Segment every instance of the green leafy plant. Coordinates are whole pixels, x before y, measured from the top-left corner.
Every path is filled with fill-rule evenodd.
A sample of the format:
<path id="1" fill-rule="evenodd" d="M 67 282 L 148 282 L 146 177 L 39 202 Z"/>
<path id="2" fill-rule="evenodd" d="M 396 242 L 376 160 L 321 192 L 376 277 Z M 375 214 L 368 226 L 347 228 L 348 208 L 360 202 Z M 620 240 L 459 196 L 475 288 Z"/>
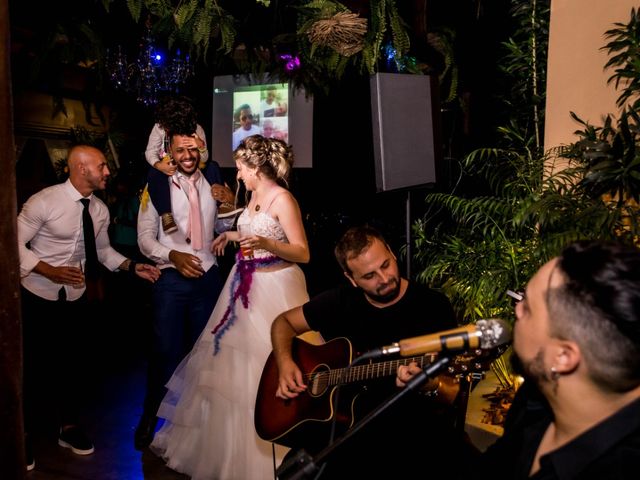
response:
<path id="1" fill-rule="evenodd" d="M 584 168 L 584 177 L 580 180 L 584 189 L 594 196 L 605 196 L 619 208 L 624 208 L 630 202 L 637 204 L 640 200 L 640 117 L 638 113 L 640 105 L 640 14 L 633 7 L 628 24 L 615 23 L 616 27 L 605 32 L 605 37 L 610 41 L 602 48 L 611 56 L 604 68 L 614 68 L 614 72 L 608 81 L 617 88 L 623 87 L 616 103 L 621 110 L 617 119 L 611 114 L 607 115 L 602 126 L 593 126 L 585 122 L 572 111 L 571 116 L 584 128 L 575 132 L 581 139 L 566 150 L 562 155 L 573 160 Z M 627 221 L 634 223 L 637 219 L 631 216 Z"/>
<path id="2" fill-rule="evenodd" d="M 505 147 L 479 149 L 467 155 L 462 162 L 462 175 L 484 183 L 489 191 L 483 195 L 470 195 L 434 193 L 425 198 L 431 208 L 428 214 L 413 225 L 416 242 L 416 258 L 423 266 L 418 276 L 425 282 L 441 286 L 450 297 L 461 317 L 468 322 L 496 316 L 513 320 L 513 308 L 504 294 L 506 290 L 521 288 L 542 263 L 556 255 L 570 242 L 580 239 L 615 239 L 637 244 L 640 237 L 639 215 L 640 169 L 640 119 L 635 104 L 622 106 L 640 93 L 639 71 L 633 76 L 634 66 L 640 65 L 640 49 L 636 49 L 639 19 L 634 8 L 629 24 L 606 32 L 610 41 L 604 48 L 615 55 L 615 61 L 608 61 L 607 66 L 619 66 L 610 81 L 624 80 L 625 87 L 617 102 L 622 108 L 617 121 L 609 114 L 601 127 L 589 125 L 572 112 L 572 117 L 583 127 L 575 132 L 579 139 L 572 145 L 546 152 L 541 150 L 539 133 L 543 117 L 544 91 L 535 87 L 544 81 L 543 70 L 527 74 L 523 66 L 535 70 L 538 63 L 546 61 L 541 55 L 547 29 L 542 19 L 532 20 L 528 25 L 539 26 L 537 42 L 528 41 L 529 51 L 520 43 L 511 40 L 505 44 L 509 53 L 504 71 L 515 75 L 513 86 L 527 102 L 525 106 L 512 104 L 513 118 L 507 125 L 499 128 Z M 505 387 L 516 385 L 505 356 L 491 366 Z M 558 170 L 554 169 L 556 159 L 568 160 L 568 167 Z M 533 14 L 535 9 L 520 9 Z M 522 32 L 521 38 L 532 38 Z"/>
<path id="3" fill-rule="evenodd" d="M 494 316 L 512 318 L 512 309 L 505 290 L 521 287 L 538 265 L 537 259 L 550 248 L 539 241 L 540 218 L 547 214 L 542 210 L 535 214 L 536 203 L 551 186 L 562 188 L 560 183 L 545 179 L 548 174 L 547 156 L 543 154 L 540 135 L 544 120 L 544 86 L 549 13 L 548 2 L 513 0 L 513 5 L 518 27 L 510 39 L 503 44 L 505 52 L 501 70 L 507 76 L 511 91 L 506 96 L 505 108 L 512 114 L 507 124 L 498 128 L 501 138 L 501 147 L 479 149 L 468 154 L 460 163 L 461 179 L 472 179 L 474 185 L 482 184 L 485 191 L 479 194 L 434 193 L 427 196 L 428 213 L 413 225 L 416 263 L 420 266 L 418 277 L 421 281 L 442 287 L 451 299 L 460 317 L 466 322 Z"/>
<path id="4" fill-rule="evenodd" d="M 233 1 L 215 0 L 126 0 L 127 8 L 134 22 L 140 22 L 149 14 L 152 18 L 153 34 L 168 39 L 168 46 L 184 46 L 197 58 L 207 59 L 210 47 L 215 43 L 218 60 L 231 57 L 240 73 L 263 73 L 267 71 L 293 77 L 294 83 L 312 90 L 340 78 L 349 67 L 371 74 L 376 71 L 383 45 L 389 40 L 399 58 L 407 54 L 410 45 L 407 27 L 396 6 L 396 0 L 370 0 L 368 7 L 367 29 L 362 47 L 357 53 L 346 55 L 332 48 L 310 41 L 308 31 L 319 20 L 327 20 L 338 13 L 351 12 L 346 6 L 334 0 L 320 0 L 281 2 L 257 1 L 246 10 L 240 10 Z M 278 61 L 278 53 L 283 51 L 300 56 L 303 72 L 286 72 L 283 63 Z M 248 22 L 252 19 L 274 18 L 271 27 L 267 29 L 268 34 L 262 34 Z M 112 4 L 121 0 L 101 0 L 107 12 L 111 10 Z M 292 24 L 281 19 L 293 17 L 296 21 Z"/>
<path id="5" fill-rule="evenodd" d="M 632 7 L 629 24 L 615 23 L 613 28 L 605 32 L 605 38 L 611 40 L 602 48 L 611 56 L 604 68 L 614 68 L 614 72 L 609 79 L 609 83 L 614 83 L 616 88 L 624 84 L 623 91 L 616 102 L 620 108 L 628 101 L 633 100 L 631 108 L 637 111 L 640 106 L 640 97 L 636 97 L 640 89 L 640 11 Z"/>
<path id="6" fill-rule="evenodd" d="M 427 196 L 426 201 L 432 207 L 428 215 L 415 224 L 417 260 L 424 266 L 419 276 L 423 281 L 438 284 L 451 296 L 461 316 L 467 321 L 495 315 L 511 317 L 511 308 L 504 295 L 505 289 L 521 287 L 536 269 L 570 242 L 582 238 L 615 238 L 630 242 L 636 241 L 640 232 L 638 220 L 640 192 L 640 117 L 632 105 L 621 110 L 617 123 L 610 114 L 602 126 L 592 126 L 582 121 L 571 111 L 572 116 L 583 128 L 575 132 L 579 139 L 573 145 L 541 154 L 536 128 L 521 128 L 522 125 L 537 125 L 541 120 L 541 111 L 536 108 L 525 109 L 529 117 L 523 117 L 519 107 L 515 122 L 499 128 L 505 148 L 484 148 L 470 153 L 462 162 L 463 175 L 486 184 L 490 194 L 478 196 L 436 193 Z M 628 32 L 637 32 L 638 15 L 632 10 L 629 28 L 609 30 L 608 35 L 611 40 L 605 47 L 609 52 L 617 52 L 616 64 L 640 64 L 640 50 L 633 48 L 637 39 Z M 531 107 L 539 105 L 544 95 L 533 91 L 533 75 L 526 74 L 513 87 L 525 92 L 524 85 L 529 85 Z M 528 59 L 516 59 L 515 52 L 525 52 L 511 40 L 507 42 L 509 63 L 532 66 L 533 51 L 529 50 Z M 618 104 L 622 105 L 624 99 L 635 98 L 640 83 L 629 81 L 620 96 Z M 569 159 L 569 167 L 556 172 L 553 163 L 556 158 Z M 521 72 L 522 69 L 511 66 L 505 72 Z M 537 62 L 545 61 L 537 51 Z M 540 32 L 546 34 L 546 26 Z"/>
<path id="7" fill-rule="evenodd" d="M 228 55 L 232 50 L 237 32 L 235 27 L 236 19 L 215 0 L 182 0 L 175 2 L 168 0 L 127 0 L 126 4 L 129 12 L 135 22 L 140 22 L 145 12 L 154 17 L 153 34 L 168 37 L 168 45 L 171 49 L 176 44 L 186 46 L 195 57 L 206 56 L 212 40 L 217 41 L 217 49 Z M 114 0 L 101 0 L 105 9 L 108 13 Z M 264 6 L 265 2 L 259 2 Z"/>

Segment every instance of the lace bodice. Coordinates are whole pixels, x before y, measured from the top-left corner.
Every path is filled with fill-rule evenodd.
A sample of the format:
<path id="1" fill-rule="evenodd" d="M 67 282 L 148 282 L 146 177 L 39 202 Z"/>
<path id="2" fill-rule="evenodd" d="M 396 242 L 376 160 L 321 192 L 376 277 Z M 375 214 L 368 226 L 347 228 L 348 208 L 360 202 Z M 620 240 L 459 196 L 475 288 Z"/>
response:
<path id="1" fill-rule="evenodd" d="M 256 235 L 277 240 L 283 242 L 288 243 L 288 239 L 281 225 L 275 219 L 265 212 L 258 212 L 252 217 L 250 217 L 248 209 L 245 208 L 238 219 L 238 224 L 251 224 L 252 231 Z M 273 256 L 273 253 L 263 249 L 256 249 L 253 256 L 258 258 L 263 257 Z"/>

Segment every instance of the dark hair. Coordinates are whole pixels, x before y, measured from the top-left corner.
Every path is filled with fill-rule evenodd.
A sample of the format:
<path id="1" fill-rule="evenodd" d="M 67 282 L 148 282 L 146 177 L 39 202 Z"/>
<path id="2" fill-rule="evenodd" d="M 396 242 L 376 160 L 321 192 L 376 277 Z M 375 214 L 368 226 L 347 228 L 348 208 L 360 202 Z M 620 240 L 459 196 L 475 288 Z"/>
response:
<path id="1" fill-rule="evenodd" d="M 178 133 L 187 132 L 186 135 L 190 135 L 196 132 L 197 124 L 197 113 L 190 99 L 184 96 L 168 96 L 158 103 L 155 113 L 156 122 L 164 129 L 168 132 Z"/>
<path id="2" fill-rule="evenodd" d="M 351 273 L 346 261 L 357 257 L 372 244 L 376 238 L 380 241 L 390 250 L 389 246 L 380 232 L 374 228 L 368 225 L 350 227 L 341 237 L 334 248 L 334 254 L 336 259 L 342 270 L 350 275 Z"/>
<path id="3" fill-rule="evenodd" d="M 251 106 L 248 104 L 241 104 L 234 112 L 234 119 L 235 121 L 239 121 L 242 110 L 251 110 Z"/>
<path id="4" fill-rule="evenodd" d="M 237 160 L 250 167 L 258 169 L 259 174 L 276 181 L 284 186 L 288 186 L 288 178 L 293 164 L 294 158 L 292 150 L 284 141 L 273 138 L 267 138 L 260 135 L 252 135 L 245 138 L 236 149 L 234 152 L 234 160 Z"/>
<path id="5" fill-rule="evenodd" d="M 177 123 L 172 126 L 172 129 L 167 130 L 167 136 L 170 143 L 173 143 L 173 137 L 177 135 L 186 136 L 192 136 L 195 130 L 190 130 L 190 125 L 188 124 Z"/>
<path id="6" fill-rule="evenodd" d="M 617 392 L 630 390 L 640 384 L 640 251 L 634 247 L 615 242 L 582 241 L 572 244 L 563 251 L 558 259 L 557 269 L 564 276 L 564 282 L 560 287 L 548 289 L 547 301 L 551 322 L 551 334 L 558 338 L 569 339 L 579 344 L 593 381 L 602 387 Z"/>

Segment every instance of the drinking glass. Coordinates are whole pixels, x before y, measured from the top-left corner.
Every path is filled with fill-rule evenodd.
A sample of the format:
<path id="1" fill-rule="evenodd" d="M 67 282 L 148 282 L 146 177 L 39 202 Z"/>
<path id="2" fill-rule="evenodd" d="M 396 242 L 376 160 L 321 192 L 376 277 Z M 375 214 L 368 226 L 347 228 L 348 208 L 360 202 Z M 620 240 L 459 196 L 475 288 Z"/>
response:
<path id="1" fill-rule="evenodd" d="M 68 266 L 78 268 L 84 275 L 84 260 L 72 260 Z M 81 283 L 76 284 L 72 285 L 72 288 L 76 288 L 78 289 L 83 288 L 85 285 L 84 279 Z"/>
<path id="2" fill-rule="evenodd" d="M 250 224 L 247 223 L 237 224 L 237 230 L 241 239 L 252 236 L 253 234 L 252 229 Z M 253 259 L 253 249 L 250 247 L 245 247 L 241 246 L 240 248 L 242 254 L 245 259 Z"/>

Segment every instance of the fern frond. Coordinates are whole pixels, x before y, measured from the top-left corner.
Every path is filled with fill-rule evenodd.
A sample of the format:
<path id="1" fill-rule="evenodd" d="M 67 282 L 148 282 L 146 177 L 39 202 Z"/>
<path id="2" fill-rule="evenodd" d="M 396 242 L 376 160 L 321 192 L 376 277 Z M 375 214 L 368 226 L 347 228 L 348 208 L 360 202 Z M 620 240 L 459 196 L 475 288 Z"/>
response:
<path id="1" fill-rule="evenodd" d="M 205 9 L 198 10 L 195 14 L 193 34 L 193 44 L 201 44 L 204 48 L 208 45 L 211 34 L 211 24 L 213 17 L 212 11 Z"/>
<path id="2" fill-rule="evenodd" d="M 179 30 L 183 28 L 187 22 L 191 20 L 195 12 L 198 7 L 198 0 L 189 0 L 183 3 L 180 3 L 173 15 L 174 20 L 176 25 Z"/>
<path id="3" fill-rule="evenodd" d="M 410 41 L 406 24 L 399 14 L 394 1 L 387 1 L 387 12 L 389 20 L 389 25 L 391 29 L 393 45 L 396 50 L 398 58 L 406 55 L 410 47 Z"/>
<path id="4" fill-rule="evenodd" d="M 127 0 L 127 7 L 133 19 L 136 23 L 140 20 L 141 10 L 142 12 L 143 0 Z"/>

